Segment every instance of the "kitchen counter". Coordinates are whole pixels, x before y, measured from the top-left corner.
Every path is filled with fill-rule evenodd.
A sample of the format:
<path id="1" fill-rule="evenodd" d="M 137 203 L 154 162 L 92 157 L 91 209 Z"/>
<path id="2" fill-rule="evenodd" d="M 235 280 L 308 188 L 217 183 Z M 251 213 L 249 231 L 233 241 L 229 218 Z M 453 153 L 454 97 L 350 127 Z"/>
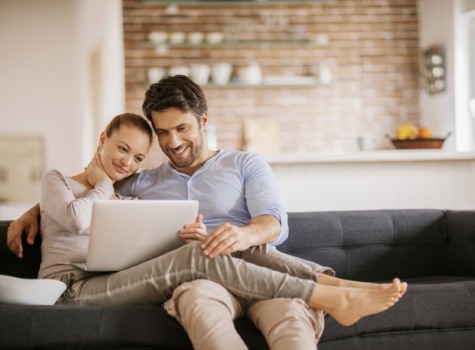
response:
<path id="1" fill-rule="evenodd" d="M 408 150 L 397 150 L 380 150 L 338 154 L 326 153 L 284 153 L 265 156 L 266 160 L 272 165 L 299 164 L 326 163 L 341 163 L 364 162 L 413 162 L 436 161 L 475 160 L 475 152 L 464 152 L 448 151 L 436 149 Z"/>
<path id="2" fill-rule="evenodd" d="M 17 218 L 27 211 L 29 209 L 39 201 L 21 201 L 23 202 L 15 201 L 11 201 L 9 202 L 0 202 L 0 220 L 12 220 Z"/>
<path id="3" fill-rule="evenodd" d="M 412 208 L 468 209 L 475 208 L 475 152 L 460 152 L 427 149 L 423 150 L 383 150 L 359 152 L 343 154 L 283 154 L 265 156 L 273 170 L 286 208 L 290 211 L 341 210 Z"/>

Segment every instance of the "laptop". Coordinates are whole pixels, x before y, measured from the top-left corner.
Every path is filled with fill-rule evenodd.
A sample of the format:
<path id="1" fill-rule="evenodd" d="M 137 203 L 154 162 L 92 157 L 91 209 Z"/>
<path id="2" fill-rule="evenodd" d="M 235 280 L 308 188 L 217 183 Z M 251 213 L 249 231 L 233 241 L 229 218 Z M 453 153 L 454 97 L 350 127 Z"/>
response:
<path id="1" fill-rule="evenodd" d="M 183 240 L 178 237 L 178 232 L 185 224 L 195 222 L 198 211 L 198 201 L 192 200 L 98 200 L 93 203 L 92 218 L 89 234 L 89 244 L 86 262 L 73 263 L 73 265 L 87 271 L 119 271 L 141 263 L 171 251 L 185 244 Z"/>

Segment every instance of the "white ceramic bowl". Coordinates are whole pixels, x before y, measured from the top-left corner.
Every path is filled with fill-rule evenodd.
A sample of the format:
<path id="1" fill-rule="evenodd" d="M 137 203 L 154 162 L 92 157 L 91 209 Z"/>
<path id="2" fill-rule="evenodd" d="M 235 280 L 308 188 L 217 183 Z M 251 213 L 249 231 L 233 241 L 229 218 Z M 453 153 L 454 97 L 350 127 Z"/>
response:
<path id="1" fill-rule="evenodd" d="M 176 44 L 174 45 L 182 44 L 185 42 L 186 38 L 186 34 L 187 33 L 178 31 L 179 32 L 174 32 L 170 33 L 169 40 L 171 44 Z"/>
<path id="2" fill-rule="evenodd" d="M 48 279 L 28 279 L 20 278 L 4 275 L 0 275 L 0 304 L 12 304 L 35 305 L 54 305 L 66 288 L 66 284 L 58 280 Z"/>
<path id="3" fill-rule="evenodd" d="M 168 38 L 168 34 L 167 32 L 159 31 L 153 31 L 148 34 L 149 41 L 150 40 L 152 43 L 157 44 L 162 44 L 166 42 Z"/>
<path id="4" fill-rule="evenodd" d="M 210 32 L 206 34 L 206 41 L 210 44 L 218 44 L 222 43 L 224 37 L 223 33 L 219 32 Z"/>
<path id="5" fill-rule="evenodd" d="M 177 75 L 184 75 L 188 76 L 190 74 L 190 70 L 188 66 L 182 65 L 178 66 L 174 66 L 170 67 L 169 72 L 168 74 L 172 76 Z"/>
<path id="6" fill-rule="evenodd" d="M 191 44 L 201 44 L 203 41 L 205 36 L 204 33 L 200 32 L 189 32 L 187 36 L 188 42 Z"/>

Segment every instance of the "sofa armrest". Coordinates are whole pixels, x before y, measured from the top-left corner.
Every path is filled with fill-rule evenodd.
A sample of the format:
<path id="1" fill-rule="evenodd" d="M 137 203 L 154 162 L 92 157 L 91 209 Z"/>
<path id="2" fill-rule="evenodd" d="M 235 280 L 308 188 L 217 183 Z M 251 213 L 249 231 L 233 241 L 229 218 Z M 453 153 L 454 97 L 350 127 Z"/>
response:
<path id="1" fill-rule="evenodd" d="M 41 261 L 41 239 L 37 237 L 33 246 L 27 244 L 23 236 L 24 257 L 21 259 L 17 258 L 9 249 L 7 245 L 7 232 L 10 221 L 0 221 L 0 274 L 26 278 L 36 278 L 38 273 L 39 265 Z"/>
<path id="2" fill-rule="evenodd" d="M 475 276 L 475 210 L 459 211 L 447 211 L 446 215 L 447 221 L 447 229 L 449 236 L 449 246 L 447 259 L 450 271 L 453 275 L 464 276 Z"/>

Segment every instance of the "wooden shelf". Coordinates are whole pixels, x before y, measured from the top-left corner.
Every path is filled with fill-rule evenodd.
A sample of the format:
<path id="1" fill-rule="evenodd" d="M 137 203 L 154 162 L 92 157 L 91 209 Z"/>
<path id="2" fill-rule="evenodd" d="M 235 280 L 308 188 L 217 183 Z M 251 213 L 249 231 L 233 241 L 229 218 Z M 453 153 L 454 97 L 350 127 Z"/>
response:
<path id="1" fill-rule="evenodd" d="M 211 83 L 200 86 L 205 89 L 209 88 L 210 89 L 219 89 L 223 88 L 228 89 L 260 89 L 283 88 L 312 88 L 325 85 L 325 84 L 316 81 L 313 83 L 264 83 L 256 84 L 234 83 L 232 82 L 228 84 L 222 85 L 215 84 Z"/>
<path id="2" fill-rule="evenodd" d="M 215 5 L 219 6 L 226 5 L 238 5 L 240 4 L 257 5 L 289 4 L 295 5 L 299 4 L 322 3 L 329 0 L 142 0 L 142 3 L 146 6 L 157 6 L 180 5 Z"/>
<path id="3" fill-rule="evenodd" d="M 319 81 L 316 77 L 313 81 L 309 79 L 309 80 L 301 82 L 297 80 L 294 82 L 281 82 L 283 83 L 274 82 L 266 83 L 265 81 L 261 83 L 257 84 L 250 84 L 234 81 L 227 84 L 215 84 L 211 82 L 210 83 L 199 85 L 204 89 L 271 89 L 288 88 L 292 89 L 305 88 L 312 88 L 325 86 L 330 85 Z M 149 85 L 153 82 L 146 82 L 145 86 Z"/>
<path id="4" fill-rule="evenodd" d="M 329 45 L 326 43 L 319 43 L 315 40 L 316 41 L 306 40 L 296 40 L 294 41 L 226 41 L 219 43 L 214 44 L 205 42 L 197 44 L 188 43 L 184 43 L 176 44 L 168 42 L 159 43 L 155 43 L 150 41 L 145 41 L 142 45 L 146 47 L 151 47 L 158 48 L 156 47 L 171 48 L 207 48 L 211 47 L 215 48 L 224 47 L 222 48 L 245 47 L 274 48 L 291 47 L 323 47 Z"/>

